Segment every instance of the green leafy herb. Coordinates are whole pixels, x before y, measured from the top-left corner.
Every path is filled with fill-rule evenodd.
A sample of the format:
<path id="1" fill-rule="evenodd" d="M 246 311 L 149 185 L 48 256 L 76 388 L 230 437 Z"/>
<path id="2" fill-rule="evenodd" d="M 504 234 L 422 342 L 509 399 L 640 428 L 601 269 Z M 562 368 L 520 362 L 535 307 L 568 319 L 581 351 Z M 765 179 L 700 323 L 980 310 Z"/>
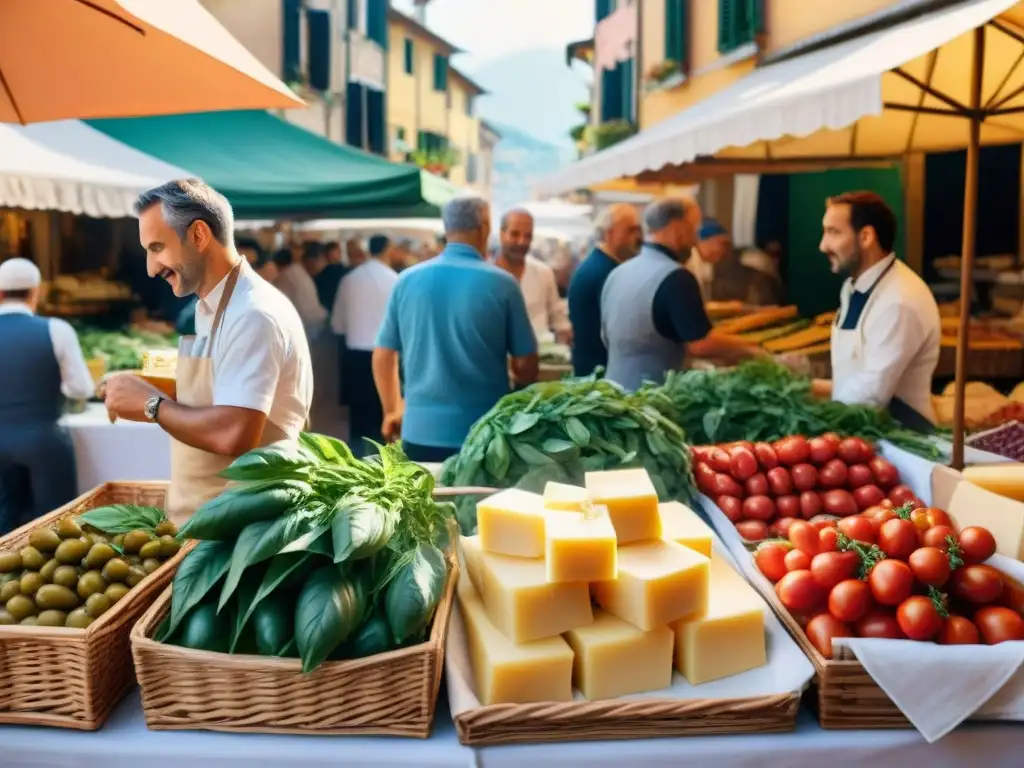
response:
<path id="1" fill-rule="evenodd" d="M 395 643 L 400 644 L 422 632 L 430 622 L 443 592 L 447 574 L 447 565 L 444 554 L 432 545 L 420 544 L 410 557 L 400 560 L 392 577 L 387 584 L 384 603 L 385 612 Z"/>
<path id="2" fill-rule="evenodd" d="M 166 516 L 162 510 L 156 507 L 115 504 L 91 509 L 78 517 L 81 523 L 87 524 L 98 530 L 108 534 L 115 534 L 126 533 L 136 529 L 153 531 L 162 522 L 166 521 Z"/>
<path id="3" fill-rule="evenodd" d="M 288 596 L 278 594 L 260 602 L 253 615 L 257 651 L 260 655 L 273 656 L 283 656 L 290 642 L 295 639 L 294 624 L 294 613 L 292 603 Z"/>
<path id="4" fill-rule="evenodd" d="M 295 607 L 295 637 L 304 672 L 310 672 L 321 664 L 361 623 L 366 604 L 366 595 L 362 585 L 355 580 L 346 577 L 336 565 L 329 565 L 319 569 L 312 574 L 302 588 Z"/>
<path id="5" fill-rule="evenodd" d="M 230 564 L 232 553 L 232 545 L 226 542 L 202 541 L 181 560 L 173 580 L 170 619 L 163 638 L 171 636 L 185 617 L 217 584 L 227 571 Z"/>
<path id="6" fill-rule="evenodd" d="M 238 536 L 245 527 L 254 522 L 272 520 L 297 506 L 312 493 L 312 487 L 307 483 L 298 480 L 284 479 L 267 488 L 253 488 L 246 486 L 230 488 L 200 507 L 179 531 L 179 537 L 206 540 L 230 540 Z"/>
<path id="7" fill-rule="evenodd" d="M 348 560 L 354 561 L 373 556 L 386 546 L 394 532 L 398 521 L 395 513 L 375 503 L 346 497 L 339 503 L 340 509 L 331 523 L 334 554 L 334 561 L 338 563 Z"/>

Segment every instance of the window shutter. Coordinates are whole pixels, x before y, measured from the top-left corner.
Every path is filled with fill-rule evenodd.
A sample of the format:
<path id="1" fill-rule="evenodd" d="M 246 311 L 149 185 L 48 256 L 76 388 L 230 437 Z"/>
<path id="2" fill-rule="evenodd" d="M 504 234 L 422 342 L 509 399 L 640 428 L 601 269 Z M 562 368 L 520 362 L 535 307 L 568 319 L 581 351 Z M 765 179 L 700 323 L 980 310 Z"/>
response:
<path id="1" fill-rule="evenodd" d="M 718 47 L 719 53 L 726 53 L 736 48 L 738 44 L 736 32 L 737 28 L 737 17 L 738 5 L 747 1 L 745 0 L 719 0 L 719 14 Z"/>
<path id="2" fill-rule="evenodd" d="M 359 9 L 359 0 L 347 0 L 346 24 L 349 31 L 358 31 L 359 27 L 358 11 Z"/>
<path id="3" fill-rule="evenodd" d="M 368 136 L 368 147 L 370 151 L 382 155 L 386 154 L 386 131 L 385 108 L 385 96 L 383 92 L 369 87 L 366 91 L 367 124 Z"/>
<path id="4" fill-rule="evenodd" d="M 447 58 L 439 54 L 434 54 L 434 75 L 433 82 L 435 91 L 442 92 L 447 91 L 447 86 L 448 74 L 447 70 L 448 64 Z"/>
<path id="5" fill-rule="evenodd" d="M 599 22 L 611 14 L 614 9 L 614 0 L 595 0 L 595 21 Z"/>
<path id="6" fill-rule="evenodd" d="M 622 72 L 623 66 L 620 62 L 613 70 L 602 70 L 601 77 L 601 123 L 622 119 L 623 91 L 623 77 Z"/>
<path id="7" fill-rule="evenodd" d="M 378 44 L 383 50 L 388 50 L 387 18 L 388 0 L 368 0 L 367 37 Z M 354 0 L 350 0 L 350 5 L 353 1 Z"/>
<path id="8" fill-rule="evenodd" d="M 676 62 L 681 65 L 684 63 L 685 49 L 684 22 L 683 18 L 684 6 L 684 0 L 665 0 L 665 27 L 664 60 Z"/>
<path id="9" fill-rule="evenodd" d="M 414 74 L 414 56 L 415 54 L 414 43 L 412 39 L 408 37 L 404 39 L 404 69 L 405 73 L 410 75 Z"/>
<path id="10" fill-rule="evenodd" d="M 346 143 L 352 146 L 360 148 L 364 148 L 363 133 L 363 115 L 364 87 L 358 83 L 348 82 L 346 89 L 345 115 L 346 121 Z"/>
<path id="11" fill-rule="evenodd" d="M 745 35 L 742 42 L 753 42 L 756 36 L 764 30 L 764 0 L 745 0 L 745 20 L 746 24 Z"/>
<path id="12" fill-rule="evenodd" d="M 329 11 L 309 9 L 307 13 L 307 40 L 309 84 L 311 88 L 323 92 L 331 91 L 331 16 Z"/>
<path id="13" fill-rule="evenodd" d="M 635 59 L 631 58 L 626 61 L 621 63 L 618 68 L 621 72 L 622 86 L 622 97 L 621 118 L 629 122 L 633 122 L 634 118 L 635 66 Z"/>
<path id="14" fill-rule="evenodd" d="M 282 4 L 282 11 L 283 15 L 282 24 L 283 46 L 282 75 L 285 82 L 292 83 L 302 80 L 301 59 L 301 0 L 284 0 Z"/>

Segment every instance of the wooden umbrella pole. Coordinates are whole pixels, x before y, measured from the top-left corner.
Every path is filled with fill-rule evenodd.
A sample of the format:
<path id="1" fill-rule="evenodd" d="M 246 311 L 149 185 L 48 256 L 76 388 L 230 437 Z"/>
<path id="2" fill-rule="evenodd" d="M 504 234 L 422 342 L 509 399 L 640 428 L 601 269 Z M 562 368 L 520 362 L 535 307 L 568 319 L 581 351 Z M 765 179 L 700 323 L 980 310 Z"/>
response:
<path id="1" fill-rule="evenodd" d="M 985 48 L 985 27 L 974 29 L 974 54 L 971 71 L 970 132 L 966 158 L 963 230 L 961 257 L 961 302 L 956 352 L 952 467 L 961 470 L 964 464 L 965 418 L 965 396 L 969 342 L 969 330 L 977 222 L 977 201 L 981 121 L 981 101 Z"/>

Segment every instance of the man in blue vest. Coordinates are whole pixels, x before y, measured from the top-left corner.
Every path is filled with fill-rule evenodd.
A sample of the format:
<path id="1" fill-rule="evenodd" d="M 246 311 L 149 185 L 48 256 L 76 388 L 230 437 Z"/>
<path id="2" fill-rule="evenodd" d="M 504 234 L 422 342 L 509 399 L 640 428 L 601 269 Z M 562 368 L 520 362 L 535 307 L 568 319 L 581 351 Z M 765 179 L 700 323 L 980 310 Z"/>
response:
<path id="1" fill-rule="evenodd" d="M 13 258 L 0 264 L 0 346 L 5 360 L 0 367 L 0 534 L 4 534 L 36 517 L 56 509 L 73 499 L 76 494 L 76 473 L 74 452 L 69 436 L 58 424 L 66 399 L 83 400 L 93 395 L 95 387 L 75 332 L 64 320 L 35 317 L 41 279 L 39 269 L 27 259 Z"/>

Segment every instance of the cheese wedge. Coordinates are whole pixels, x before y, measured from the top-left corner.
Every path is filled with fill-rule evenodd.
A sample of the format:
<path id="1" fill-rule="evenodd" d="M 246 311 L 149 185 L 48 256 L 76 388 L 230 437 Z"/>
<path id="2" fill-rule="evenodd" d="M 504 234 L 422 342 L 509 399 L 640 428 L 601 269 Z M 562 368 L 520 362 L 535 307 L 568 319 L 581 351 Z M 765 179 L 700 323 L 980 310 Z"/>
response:
<path id="1" fill-rule="evenodd" d="M 583 503 L 587 500 L 586 488 L 555 482 L 546 482 L 543 497 L 545 508 L 552 510 L 581 512 Z"/>
<path id="2" fill-rule="evenodd" d="M 477 505 L 477 522 L 481 545 L 485 551 L 500 554 L 532 558 L 543 557 L 545 544 L 545 510 L 543 496 L 513 488 L 501 491 L 482 500 Z"/>
<path id="3" fill-rule="evenodd" d="M 573 651 L 563 638 L 558 636 L 526 643 L 516 644 L 507 639 L 490 621 L 480 598 L 469 581 L 464 579 L 459 581 L 457 594 L 460 611 L 464 623 L 476 694 L 482 705 L 541 702 L 548 701 L 568 701 L 572 700 Z"/>
<path id="4" fill-rule="evenodd" d="M 1018 501 L 1024 501 L 1024 463 L 1002 463 L 998 464 L 970 466 L 964 469 L 962 473 L 964 479 L 984 489 L 1005 497 Z"/>
<path id="5" fill-rule="evenodd" d="M 589 509 L 587 513 L 560 512 L 550 515 L 546 522 L 546 545 L 545 552 L 546 576 L 548 583 L 589 582 L 615 579 L 617 575 L 617 543 L 615 531 L 606 510 L 601 507 Z"/>
<path id="6" fill-rule="evenodd" d="M 668 627 L 658 627 L 649 631 L 643 631 L 607 612 L 599 610 L 594 613 L 594 623 L 569 631 L 565 636 L 574 653 L 573 684 L 590 700 L 606 699 L 670 687 L 673 673 L 672 664 L 675 636 Z"/>
<path id="7" fill-rule="evenodd" d="M 618 543 L 624 545 L 640 541 L 659 539 L 662 535 L 661 522 L 658 510 L 658 495 L 646 470 L 641 468 L 585 473 L 585 483 L 590 502 L 607 507 L 609 515 L 616 531 Z"/>
<path id="8" fill-rule="evenodd" d="M 484 552 L 477 537 L 461 537 L 461 549 L 469 577 L 479 595 L 494 626 L 513 642 L 521 643 L 557 635 L 591 622 L 593 617 L 587 582 L 547 584 L 546 565 L 542 559 L 524 559 Z"/>
<path id="9" fill-rule="evenodd" d="M 676 542 L 699 552 L 707 557 L 711 557 L 712 549 L 712 541 L 715 535 L 709 525 L 695 512 L 687 506 L 677 501 L 659 503 L 659 514 L 661 519 L 663 539 Z"/>
<path id="10" fill-rule="evenodd" d="M 961 481 L 954 486 L 946 509 L 957 530 L 972 526 L 980 526 L 990 531 L 996 540 L 996 553 L 1018 560 L 1024 559 L 1024 504 L 980 487 L 971 482 Z M 938 486 L 939 467 L 932 484 Z M 952 478 L 945 478 L 948 486 Z"/>
<path id="11" fill-rule="evenodd" d="M 593 583 L 593 594 L 597 603 L 611 613 L 643 630 L 651 630 L 682 618 L 703 616 L 708 606 L 709 558 L 675 542 L 658 540 L 618 548 L 618 574 L 615 580 Z"/>
<path id="12" fill-rule="evenodd" d="M 733 569 L 732 565 L 718 554 L 711 557 L 709 600 L 706 614 L 699 618 L 681 620 L 671 625 L 675 635 L 674 666 L 691 684 L 696 685 L 726 677 L 763 666 L 767 663 L 766 640 L 764 621 L 765 603 L 753 588 Z"/>

